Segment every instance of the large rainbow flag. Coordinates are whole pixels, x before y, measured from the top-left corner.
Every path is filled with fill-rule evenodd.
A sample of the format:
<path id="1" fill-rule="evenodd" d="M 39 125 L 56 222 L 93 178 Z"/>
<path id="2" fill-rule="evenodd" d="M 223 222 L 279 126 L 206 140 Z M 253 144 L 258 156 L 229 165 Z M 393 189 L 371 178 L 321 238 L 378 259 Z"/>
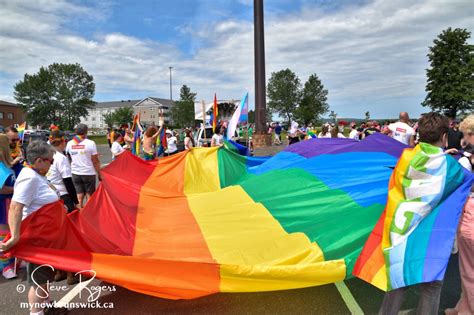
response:
<path id="1" fill-rule="evenodd" d="M 457 226 L 462 209 L 472 186 L 472 176 L 452 157 L 443 153 L 440 148 L 422 143 L 413 148 L 405 150 L 398 163 L 391 177 L 386 207 L 366 244 L 354 269 L 354 275 L 385 291 L 425 282 L 443 279 L 457 230 Z"/>
<path id="2" fill-rule="evenodd" d="M 22 221 L 20 242 L 9 254 L 37 263 L 47 263 L 67 271 L 94 270 L 98 278 L 138 292 L 171 299 L 189 299 L 219 292 L 249 292 L 300 288 L 336 282 L 351 276 L 354 265 L 366 240 L 384 209 L 390 175 L 405 146 L 383 135 L 373 135 L 360 142 L 348 139 L 314 139 L 295 144 L 271 158 L 254 158 L 241 155 L 225 147 L 196 148 L 152 162 L 146 162 L 126 152 L 102 170 L 102 183 L 83 210 L 66 215 L 59 203 L 47 205 Z"/>

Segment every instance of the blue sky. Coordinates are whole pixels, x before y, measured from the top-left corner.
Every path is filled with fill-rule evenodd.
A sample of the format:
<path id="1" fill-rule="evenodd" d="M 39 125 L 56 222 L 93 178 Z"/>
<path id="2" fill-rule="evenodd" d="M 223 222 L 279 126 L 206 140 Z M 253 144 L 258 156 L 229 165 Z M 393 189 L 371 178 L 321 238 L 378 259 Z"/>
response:
<path id="1" fill-rule="evenodd" d="M 40 67 L 56 62 L 79 62 L 96 80 L 96 101 L 144 98 L 148 96 L 169 98 L 169 66 L 173 66 L 173 97 L 179 95 L 180 86 L 185 84 L 198 94 L 198 99 L 211 100 L 215 91 L 220 99 L 238 99 L 248 90 L 253 104 L 253 0 L 95 1 L 64 0 L 48 1 L 19 0 L 15 1 L 0 0 L 0 99 L 13 101 L 13 85 L 27 73 L 36 73 Z M 471 1 L 404 0 L 388 1 L 316 1 L 266 0 L 265 7 L 267 81 L 273 71 L 290 68 L 298 75 L 303 83 L 312 73 L 316 73 L 329 91 L 329 106 L 341 117 L 362 117 L 368 109 L 374 118 L 396 117 L 399 111 L 406 110 L 414 117 L 427 110 L 419 105 L 424 98 L 425 92 L 428 47 L 439 33 L 448 27 L 461 27 L 472 31 L 474 26 L 474 6 Z"/>

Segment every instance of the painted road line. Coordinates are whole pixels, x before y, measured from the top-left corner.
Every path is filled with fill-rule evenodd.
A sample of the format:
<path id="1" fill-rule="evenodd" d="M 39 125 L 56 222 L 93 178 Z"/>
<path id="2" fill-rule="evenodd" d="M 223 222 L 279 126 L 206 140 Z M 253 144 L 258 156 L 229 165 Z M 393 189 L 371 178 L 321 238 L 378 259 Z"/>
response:
<path id="1" fill-rule="evenodd" d="M 364 314 L 362 310 L 353 296 L 348 288 L 344 282 L 345 281 L 339 281 L 341 282 L 336 282 L 335 285 L 344 301 L 349 310 L 350 310 L 351 314 L 362 315 Z"/>
<path id="2" fill-rule="evenodd" d="M 84 290 L 91 281 L 94 280 L 94 276 L 86 281 L 78 283 L 74 288 L 65 295 L 62 299 L 57 302 L 55 306 L 59 308 L 65 307 L 83 290 Z M 90 302 L 92 301 L 87 301 Z"/>

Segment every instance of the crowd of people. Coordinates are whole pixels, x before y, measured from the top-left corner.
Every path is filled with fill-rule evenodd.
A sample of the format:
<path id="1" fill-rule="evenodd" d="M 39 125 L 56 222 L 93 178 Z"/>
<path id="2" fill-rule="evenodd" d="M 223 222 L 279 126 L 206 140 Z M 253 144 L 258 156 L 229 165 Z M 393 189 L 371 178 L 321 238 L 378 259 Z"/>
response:
<path id="1" fill-rule="evenodd" d="M 382 126 L 376 120 L 363 122 L 358 125 L 354 122 L 348 123 L 342 120 L 338 124 L 332 123 L 323 123 L 320 128 L 310 125 L 299 127 L 299 123 L 293 122 L 287 132 L 287 138 L 290 145 L 303 140 L 318 138 L 346 138 L 356 140 L 362 140 L 373 134 L 378 133 L 384 134 L 406 145 L 413 146 L 420 142 L 418 129 L 419 129 L 418 121 L 411 121 L 407 112 L 401 112 L 399 116 L 399 120 L 395 122 L 385 121 Z M 459 121 L 450 119 L 447 137 L 447 144 L 446 149 L 455 149 L 448 152 L 450 153 L 456 153 L 460 150 L 464 151 L 464 147 L 470 148 L 463 138 L 463 134 L 459 128 Z M 278 122 L 269 125 L 268 133 L 273 135 L 273 143 L 276 145 L 282 145 L 281 137 L 283 129 Z M 349 131 L 345 126 L 349 124 Z"/>
<path id="2" fill-rule="evenodd" d="M 25 152 L 22 148 L 18 131 L 13 127 L 6 128 L 4 134 L 0 134 L 0 173 L 2 177 L 0 192 L 0 237 L 4 237 L 10 232 L 11 237 L 0 244 L 0 251 L 7 251 L 18 242 L 22 220 L 43 206 L 62 199 L 67 213 L 82 208 L 95 192 L 97 182 L 102 178 L 96 143 L 87 137 L 88 129 L 86 125 L 80 123 L 76 128 L 76 134 L 69 142 L 60 130 L 51 131 L 48 142 L 37 140 L 30 142 Z M 424 143 L 443 148 L 447 154 L 462 154 L 458 162 L 471 172 L 474 159 L 474 115 L 467 116 L 460 125 L 456 120 L 449 121 L 445 116 L 434 113 L 425 114 L 415 123 L 410 122 L 408 114 L 403 112 L 399 117 L 399 121 L 381 126 L 373 121 L 359 125 L 350 124 L 349 138 L 359 140 L 369 137 L 375 133 L 383 133 L 407 145 L 414 145 Z M 461 299 L 455 308 L 447 311 L 453 314 L 474 313 L 474 220 L 474 199 L 472 195 L 466 205 L 461 221 L 457 239 L 462 287 Z M 27 272 L 30 285 L 29 303 L 44 302 L 34 293 L 35 287 L 40 286 L 47 291 L 47 283 L 54 280 L 59 281 L 66 279 L 70 285 L 78 281 L 72 274 L 59 271 L 54 272 L 48 268 L 27 263 Z M 288 137 L 290 144 L 309 138 L 345 138 L 345 125 L 324 124 L 319 133 L 309 127 L 300 129 L 295 122 L 289 130 Z M 170 130 L 165 131 L 167 144 L 164 155 L 172 155 L 179 151 L 178 144 L 182 144 L 185 150 L 195 147 L 195 130 L 187 128 L 178 134 Z M 159 139 L 164 127 L 151 125 L 144 130 L 142 141 L 143 158 L 150 161 L 159 155 Z M 108 135 L 111 152 L 114 158 L 134 145 L 133 134 L 129 127 L 111 131 Z M 433 311 L 438 309 L 442 281 L 421 285 L 421 291 L 419 308 L 422 312 L 428 310 Z M 397 314 L 407 288 L 403 288 L 386 294 L 380 314 Z M 8 279 L 14 278 L 21 262 L 1 255 L 2 275 Z M 211 140 L 211 146 L 221 146 L 226 131 L 223 125 L 216 130 Z M 283 128 L 277 123 L 270 126 L 268 132 L 274 134 L 274 144 L 281 145 Z M 236 130 L 238 134 L 246 132 L 251 143 L 253 125 Z M 32 312 L 42 313 L 42 309 L 32 309 Z"/>

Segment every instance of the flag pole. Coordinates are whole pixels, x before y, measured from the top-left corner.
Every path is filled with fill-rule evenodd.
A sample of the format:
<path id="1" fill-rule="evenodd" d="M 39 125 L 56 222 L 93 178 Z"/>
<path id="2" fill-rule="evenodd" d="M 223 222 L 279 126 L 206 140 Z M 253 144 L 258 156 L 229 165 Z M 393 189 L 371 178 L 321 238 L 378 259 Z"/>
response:
<path id="1" fill-rule="evenodd" d="M 206 141 L 207 143 L 206 132 L 206 124 L 205 126 L 206 119 L 205 106 L 205 102 L 206 101 L 202 100 L 201 105 L 202 105 L 203 125 L 203 130 L 204 138 Z"/>

